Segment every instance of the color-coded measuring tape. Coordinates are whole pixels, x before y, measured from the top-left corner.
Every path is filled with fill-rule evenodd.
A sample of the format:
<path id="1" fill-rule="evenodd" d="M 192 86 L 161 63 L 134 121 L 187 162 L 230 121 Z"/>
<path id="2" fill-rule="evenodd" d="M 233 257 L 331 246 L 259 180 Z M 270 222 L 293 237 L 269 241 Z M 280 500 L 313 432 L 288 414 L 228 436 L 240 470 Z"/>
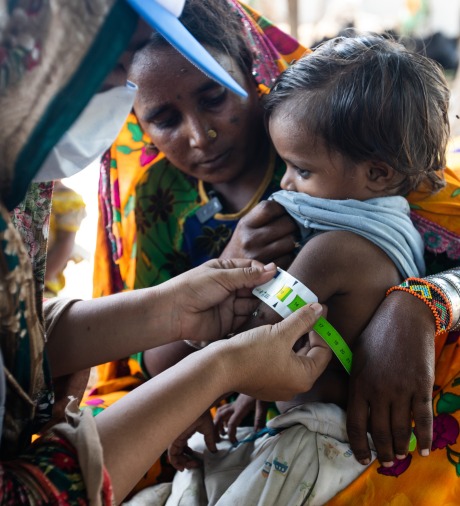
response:
<path id="1" fill-rule="evenodd" d="M 278 267 L 278 271 L 273 279 L 264 284 L 254 288 L 253 293 L 260 299 L 268 305 L 284 318 L 285 318 L 301 307 L 314 302 L 318 302 L 317 296 L 304 285 L 290 274 Z M 330 347 L 348 373 L 350 374 L 352 362 L 352 353 L 347 344 L 338 332 L 324 317 L 320 317 L 315 324 L 313 328 L 326 342 Z"/>
<path id="2" fill-rule="evenodd" d="M 313 328 L 326 342 L 330 347 L 348 373 L 349 374 L 351 373 L 352 357 L 352 353 L 347 344 L 338 332 L 324 317 L 320 317 L 314 325 Z"/>
<path id="3" fill-rule="evenodd" d="M 268 282 L 253 289 L 253 294 L 268 305 L 284 318 L 285 318 L 298 309 L 310 303 L 318 302 L 317 296 L 297 279 L 287 272 L 278 267 L 275 276 Z M 352 353 L 349 347 L 342 337 L 338 332 L 324 317 L 320 317 L 312 328 L 326 341 L 347 372 L 351 374 L 352 358 Z M 414 451 L 417 443 L 414 433 L 412 431 L 409 446 L 409 451 Z"/>

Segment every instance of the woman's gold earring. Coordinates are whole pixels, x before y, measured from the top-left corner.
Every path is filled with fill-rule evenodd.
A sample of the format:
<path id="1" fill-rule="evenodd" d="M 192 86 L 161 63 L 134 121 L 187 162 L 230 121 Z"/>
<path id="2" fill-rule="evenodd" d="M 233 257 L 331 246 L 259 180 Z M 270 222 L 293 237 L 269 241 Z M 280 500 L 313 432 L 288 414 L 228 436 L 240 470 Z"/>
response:
<path id="1" fill-rule="evenodd" d="M 215 139 L 217 136 L 217 131 L 213 129 L 209 129 L 207 132 L 208 137 L 212 139 Z"/>

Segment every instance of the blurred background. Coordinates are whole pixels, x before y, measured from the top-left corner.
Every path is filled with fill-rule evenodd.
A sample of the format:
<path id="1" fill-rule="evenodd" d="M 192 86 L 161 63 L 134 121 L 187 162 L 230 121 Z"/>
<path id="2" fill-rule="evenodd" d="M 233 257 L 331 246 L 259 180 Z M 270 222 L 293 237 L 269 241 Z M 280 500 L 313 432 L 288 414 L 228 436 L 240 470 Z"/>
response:
<path id="1" fill-rule="evenodd" d="M 323 40 L 339 35 L 343 29 L 353 28 L 359 31 L 388 32 L 402 39 L 405 44 L 438 61 L 444 68 L 452 89 L 451 110 L 451 123 L 453 135 L 460 135 L 460 128 L 457 109 L 460 113 L 459 102 L 460 78 L 457 74 L 459 54 L 458 50 L 460 29 L 460 0 L 263 0 L 247 0 L 247 3 L 298 39 L 305 45 L 312 48 Z M 82 196 L 86 206 L 86 216 L 82 221 L 76 234 L 75 243 L 79 262 L 69 261 L 64 272 L 66 283 L 58 295 L 88 299 L 92 297 L 92 275 L 97 223 L 97 194 L 99 174 L 99 163 L 94 163 L 74 177 L 63 180 L 64 184 Z"/>
<path id="2" fill-rule="evenodd" d="M 460 12 L 460 2 L 456 0 L 388 0 L 384 1 L 374 0 L 249 0 L 249 4 L 272 20 L 277 22 L 283 28 L 305 44 L 311 47 L 319 40 L 332 37 L 339 33 L 344 27 L 353 26 L 359 30 L 381 32 L 390 30 L 402 35 L 424 38 L 439 32 L 448 38 L 457 39 L 459 34 Z"/>

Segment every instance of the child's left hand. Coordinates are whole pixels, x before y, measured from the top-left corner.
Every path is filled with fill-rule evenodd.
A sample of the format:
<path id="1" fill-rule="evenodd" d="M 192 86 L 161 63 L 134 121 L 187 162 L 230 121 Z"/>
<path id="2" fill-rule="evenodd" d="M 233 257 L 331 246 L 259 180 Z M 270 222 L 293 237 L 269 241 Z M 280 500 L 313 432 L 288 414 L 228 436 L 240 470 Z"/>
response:
<path id="1" fill-rule="evenodd" d="M 237 443 L 236 432 L 242 421 L 247 415 L 254 411 L 256 404 L 256 400 L 248 395 L 240 394 L 235 401 L 221 406 L 217 410 L 214 420 L 214 424 L 219 434 L 223 435 L 227 435 L 229 439 L 233 444 Z"/>
<path id="2" fill-rule="evenodd" d="M 202 464 L 199 455 L 190 448 L 187 444 L 188 439 L 196 432 L 202 433 L 208 450 L 214 453 L 217 451 L 216 443 L 220 440 L 219 435 L 214 425 L 210 411 L 208 410 L 200 417 L 183 433 L 168 447 L 168 455 L 172 466 L 179 471 L 201 467 Z"/>

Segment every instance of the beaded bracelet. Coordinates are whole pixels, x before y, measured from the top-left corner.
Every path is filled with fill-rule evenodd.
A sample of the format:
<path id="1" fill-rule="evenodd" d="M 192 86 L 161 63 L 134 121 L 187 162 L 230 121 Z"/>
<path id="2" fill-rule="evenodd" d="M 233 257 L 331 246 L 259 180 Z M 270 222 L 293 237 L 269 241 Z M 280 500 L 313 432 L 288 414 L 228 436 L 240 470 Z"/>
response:
<path id="1" fill-rule="evenodd" d="M 387 296 L 392 292 L 396 290 L 406 291 L 423 301 L 431 310 L 434 316 L 436 323 L 436 336 L 449 330 L 452 324 L 452 306 L 449 300 L 442 290 L 425 279 L 412 277 L 407 279 L 402 283 L 389 289 L 386 294 Z"/>
<path id="2" fill-rule="evenodd" d="M 460 330 L 460 268 L 455 268 L 427 277 L 428 280 L 441 288 L 449 299 L 452 306 L 452 312 L 453 322 L 450 331 L 456 331 Z"/>

